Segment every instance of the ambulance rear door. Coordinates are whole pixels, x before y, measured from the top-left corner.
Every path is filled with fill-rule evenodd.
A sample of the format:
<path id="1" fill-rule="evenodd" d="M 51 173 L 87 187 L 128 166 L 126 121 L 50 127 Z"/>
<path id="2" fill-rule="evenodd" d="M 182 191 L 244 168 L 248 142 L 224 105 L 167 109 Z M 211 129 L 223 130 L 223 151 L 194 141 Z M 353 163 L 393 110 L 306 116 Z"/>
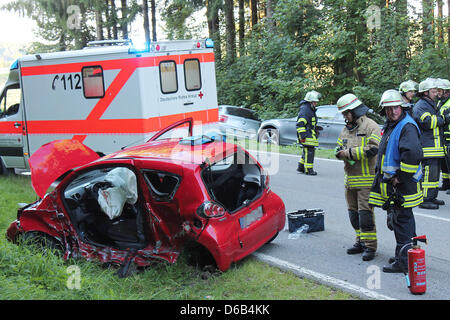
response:
<path id="1" fill-rule="evenodd" d="M 24 155 L 24 144 L 26 148 L 26 136 L 26 128 L 24 120 L 24 112 L 22 94 L 19 79 L 19 72 L 18 68 L 15 68 L 10 71 L 10 75 L 0 96 L 0 158 L 6 168 L 27 168 L 27 164 Z"/>

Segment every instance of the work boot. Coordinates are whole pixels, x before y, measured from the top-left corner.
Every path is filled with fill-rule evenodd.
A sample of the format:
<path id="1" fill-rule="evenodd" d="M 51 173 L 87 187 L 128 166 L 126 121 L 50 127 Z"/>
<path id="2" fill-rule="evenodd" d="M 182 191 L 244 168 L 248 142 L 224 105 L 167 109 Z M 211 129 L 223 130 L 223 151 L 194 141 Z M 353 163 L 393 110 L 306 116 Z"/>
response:
<path id="1" fill-rule="evenodd" d="M 304 173 L 305 172 L 305 168 L 304 165 L 299 163 L 297 168 L 296 170 L 301 173 Z"/>
<path id="2" fill-rule="evenodd" d="M 388 259 L 388 263 L 391 264 L 395 262 L 396 258 L 395 257 L 391 257 Z"/>
<path id="3" fill-rule="evenodd" d="M 314 176 L 317 175 L 317 172 L 312 169 L 308 169 L 306 173 L 306 175 L 310 175 Z"/>
<path id="4" fill-rule="evenodd" d="M 437 199 L 433 199 L 433 203 L 439 205 L 445 205 L 445 202 L 442 200 Z"/>
<path id="5" fill-rule="evenodd" d="M 419 205 L 419 208 L 426 209 L 439 209 L 439 205 L 436 204 L 431 201 L 426 201 L 425 203 L 425 201 Z"/>
<path id="6" fill-rule="evenodd" d="M 362 258 L 363 261 L 369 261 L 374 259 L 376 250 L 370 248 L 366 248 L 363 253 Z"/>
<path id="7" fill-rule="evenodd" d="M 399 263 L 395 262 L 388 265 L 383 266 L 382 270 L 386 273 L 401 273 L 403 272 L 401 268 Z"/>
<path id="8" fill-rule="evenodd" d="M 356 254 L 364 252 L 364 248 L 362 244 L 358 242 L 356 242 L 351 248 L 347 249 L 347 254 Z"/>

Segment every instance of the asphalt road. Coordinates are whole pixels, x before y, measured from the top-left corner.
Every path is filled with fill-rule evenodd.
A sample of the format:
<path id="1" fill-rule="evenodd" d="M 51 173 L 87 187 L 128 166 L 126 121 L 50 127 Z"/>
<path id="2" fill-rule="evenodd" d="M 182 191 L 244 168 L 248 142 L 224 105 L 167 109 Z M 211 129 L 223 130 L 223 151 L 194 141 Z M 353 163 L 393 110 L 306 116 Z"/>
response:
<path id="1" fill-rule="evenodd" d="M 450 196 L 443 191 L 439 192 L 439 198 L 447 202 L 437 210 L 412 209 L 415 215 L 417 235 L 425 234 L 428 238 L 428 245 L 421 245 L 426 252 L 427 290 L 424 295 L 414 295 L 410 293 L 403 274 L 387 274 L 382 272 L 382 267 L 387 264 L 388 258 L 394 255 L 395 245 L 394 233 L 386 227 L 386 213 L 379 208 L 375 209 L 378 240 L 378 250 L 374 260 L 367 262 L 362 261 L 361 255 L 346 255 L 346 249 L 354 244 L 355 234 L 349 222 L 344 194 L 343 174 L 343 162 L 335 160 L 316 159 L 314 168 L 318 173 L 317 177 L 296 173 L 298 156 L 288 155 L 272 155 L 252 152 L 267 168 L 270 158 L 272 170 L 270 184 L 273 191 L 283 199 L 287 212 L 308 208 L 322 208 L 325 213 L 325 231 L 301 235 L 298 239 L 288 239 L 287 222 L 285 230 L 271 243 L 264 246 L 254 254 L 257 258 L 295 273 L 350 292 L 367 299 L 436 300 L 446 300 L 450 298 Z"/>

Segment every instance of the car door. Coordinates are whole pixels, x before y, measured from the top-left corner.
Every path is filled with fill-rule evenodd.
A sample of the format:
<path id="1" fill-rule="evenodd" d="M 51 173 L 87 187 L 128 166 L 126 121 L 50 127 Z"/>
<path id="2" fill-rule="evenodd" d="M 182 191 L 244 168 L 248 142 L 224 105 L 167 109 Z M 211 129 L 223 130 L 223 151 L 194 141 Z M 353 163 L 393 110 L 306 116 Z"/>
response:
<path id="1" fill-rule="evenodd" d="M 9 167 L 24 168 L 26 167 L 24 156 L 24 140 L 26 137 L 26 133 L 23 118 L 23 111 L 20 104 L 21 100 L 21 90 L 19 84 L 15 83 L 10 85 L 5 88 L 0 97 L 0 156 L 4 164 Z"/>
<path id="2" fill-rule="evenodd" d="M 320 131 L 319 140 L 319 145 L 324 146 L 329 146 L 337 142 L 337 136 L 334 140 L 336 128 L 335 123 L 335 119 L 337 107 L 335 111 L 331 106 L 319 106 L 316 111 L 317 121 L 317 125 L 324 129 Z"/>
<path id="3" fill-rule="evenodd" d="M 136 164 L 143 167 L 140 171 L 144 178 L 146 191 L 144 195 L 148 212 L 148 216 L 150 236 L 155 247 L 155 253 L 162 252 L 170 252 L 174 253 L 179 251 L 183 232 L 183 222 L 180 213 L 180 205 L 174 198 L 175 195 L 181 182 L 182 172 L 173 168 L 169 168 L 163 165 L 159 162 L 147 163 L 137 161 Z"/>

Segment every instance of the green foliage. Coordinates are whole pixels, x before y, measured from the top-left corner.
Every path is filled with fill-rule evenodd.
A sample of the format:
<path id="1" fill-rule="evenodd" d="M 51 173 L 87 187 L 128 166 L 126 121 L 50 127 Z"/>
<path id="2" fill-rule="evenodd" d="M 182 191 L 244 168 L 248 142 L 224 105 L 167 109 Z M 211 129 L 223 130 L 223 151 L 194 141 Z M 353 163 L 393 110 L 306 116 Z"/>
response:
<path id="1" fill-rule="evenodd" d="M 380 5 L 381 1 L 341 0 L 325 0 L 320 2 L 299 0 L 290 1 L 281 0 L 277 2 L 274 16 L 275 26 L 261 22 L 246 38 L 247 55 L 239 57 L 234 64 L 226 68 L 217 66 L 217 79 L 219 90 L 219 104 L 223 103 L 241 105 L 255 109 L 262 118 L 281 117 L 291 117 L 296 115 L 298 104 L 308 90 L 314 89 L 322 93 L 321 104 L 336 103 L 339 97 L 349 92 L 355 93 L 367 105 L 376 111 L 382 93 L 387 89 L 398 88 L 399 84 L 409 78 L 419 82 L 428 77 L 449 78 L 449 44 L 444 41 L 422 50 L 421 31 L 422 25 L 417 19 L 413 19 L 407 15 L 406 1 L 398 1 L 386 8 L 382 8 L 380 13 L 381 21 L 379 28 L 368 30 L 366 24 L 368 5 Z M 414 8 L 410 7 L 409 11 L 414 13 Z M 444 23 L 444 29 L 449 25 Z"/>

